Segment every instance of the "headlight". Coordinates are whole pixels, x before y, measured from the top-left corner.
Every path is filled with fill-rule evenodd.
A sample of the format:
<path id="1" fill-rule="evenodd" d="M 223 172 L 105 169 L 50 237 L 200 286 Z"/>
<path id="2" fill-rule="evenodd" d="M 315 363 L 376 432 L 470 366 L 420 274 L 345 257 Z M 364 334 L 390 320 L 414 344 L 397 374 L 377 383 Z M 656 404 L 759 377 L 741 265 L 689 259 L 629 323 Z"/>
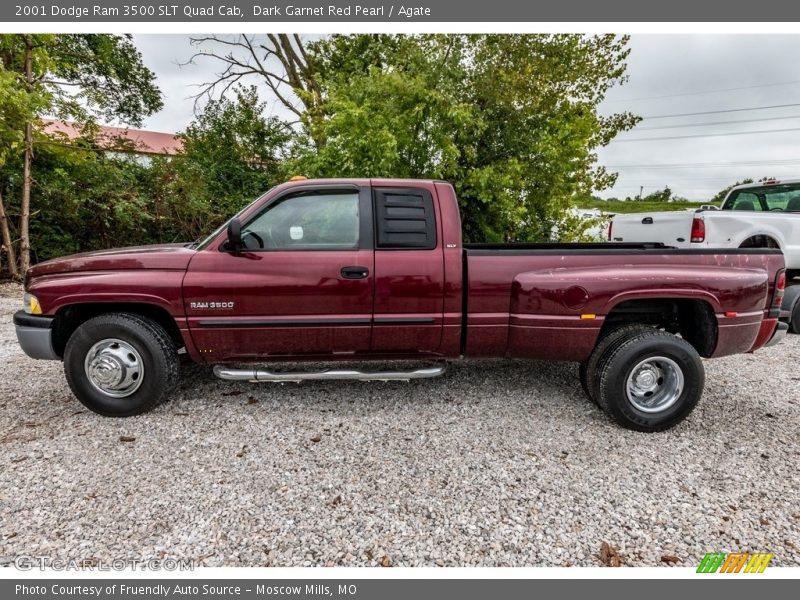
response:
<path id="1" fill-rule="evenodd" d="M 37 315 L 38 314 L 42 314 L 42 310 L 38 300 L 34 295 L 29 293 L 25 293 L 23 297 L 24 307 L 24 311 L 29 314 Z"/>

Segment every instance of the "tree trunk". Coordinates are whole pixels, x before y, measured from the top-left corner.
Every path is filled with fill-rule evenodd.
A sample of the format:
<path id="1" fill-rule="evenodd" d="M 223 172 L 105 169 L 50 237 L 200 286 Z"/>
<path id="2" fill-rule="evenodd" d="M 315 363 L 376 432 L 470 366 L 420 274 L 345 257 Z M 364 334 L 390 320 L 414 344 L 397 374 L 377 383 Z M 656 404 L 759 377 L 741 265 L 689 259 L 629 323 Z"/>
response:
<path id="1" fill-rule="evenodd" d="M 8 222 L 8 218 L 1 193 L 0 194 L 0 231 L 2 242 L 2 248 L 5 252 L 7 257 L 9 273 L 13 279 L 18 279 L 18 274 L 15 250 L 11 239 L 10 230 Z"/>
<path id="2" fill-rule="evenodd" d="M 30 120 L 25 123 L 25 131 L 24 142 L 25 146 L 24 157 L 22 191 L 20 218 L 20 272 L 23 276 L 30 266 L 30 242 L 29 231 L 30 209 L 30 199 L 32 183 L 33 135 L 33 124 Z M 33 92 L 33 70 L 32 66 L 33 50 L 33 40 L 31 35 L 25 35 L 25 42 L 26 46 L 25 53 L 25 69 L 26 87 L 29 94 Z"/>

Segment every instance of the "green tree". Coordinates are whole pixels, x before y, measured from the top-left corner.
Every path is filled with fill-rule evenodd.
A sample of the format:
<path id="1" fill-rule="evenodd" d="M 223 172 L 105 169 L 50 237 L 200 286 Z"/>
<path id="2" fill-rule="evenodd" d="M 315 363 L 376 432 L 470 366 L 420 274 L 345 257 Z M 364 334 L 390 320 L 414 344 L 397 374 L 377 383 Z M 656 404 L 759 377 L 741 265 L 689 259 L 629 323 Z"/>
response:
<path id="1" fill-rule="evenodd" d="M 348 36 L 336 35 L 310 42 L 295 36 L 210 36 L 192 40 L 200 49 L 193 59 L 215 59 L 222 67 L 215 78 L 202 88 L 201 94 L 211 95 L 254 76 L 266 86 L 286 109 L 295 115 L 300 140 L 294 146 L 290 170 L 312 175 L 345 176 L 441 177 L 455 182 L 461 199 L 466 237 L 473 240 L 531 240 L 548 238 L 575 198 L 612 186 L 617 176 L 596 165 L 596 150 L 639 121 L 632 113 L 599 116 L 598 107 L 610 87 L 625 82 L 625 61 L 629 52 L 626 37 L 566 35 L 429 35 L 407 36 L 373 34 Z"/>
<path id="2" fill-rule="evenodd" d="M 308 50 L 326 101 L 326 115 L 307 135 L 308 144 L 297 146 L 293 165 L 313 176 L 432 177 L 454 181 L 461 200 L 464 230 L 468 240 L 523 241 L 548 239 L 576 198 L 613 185 L 617 176 L 596 165 L 595 149 L 608 143 L 617 133 L 633 126 L 639 119 L 628 113 L 600 116 L 596 110 L 610 86 L 623 82 L 628 39 L 613 36 L 533 35 L 334 36 L 311 44 Z"/>
<path id="3" fill-rule="evenodd" d="M 139 125 L 143 117 L 161 108 L 161 95 L 154 82 L 156 76 L 142 64 L 141 56 L 128 36 L 97 34 L 17 34 L 0 36 L 0 63 L 5 74 L 0 81 L 7 94 L 16 97 L 24 93 L 25 101 L 15 102 L 19 118 L 17 125 L 22 133 L 22 176 L 19 204 L 19 272 L 24 273 L 30 265 L 30 233 L 31 193 L 34 182 L 32 171 L 34 156 L 35 130 L 39 128 L 41 116 L 51 115 L 76 121 L 80 124 L 90 124 L 95 117 L 116 118 L 133 125 Z"/>
<path id="4" fill-rule="evenodd" d="M 282 153 L 292 134 L 291 128 L 277 118 L 265 117 L 267 107 L 260 102 L 254 88 L 239 88 L 234 99 L 223 99 L 209 102 L 181 136 L 184 143 L 183 152 L 179 156 L 157 159 L 153 166 L 153 185 L 152 194 L 157 205 L 156 218 L 160 231 L 165 220 L 178 228 L 172 233 L 182 240 L 194 239 L 210 230 L 258 196 L 284 179 L 282 168 Z"/>
<path id="5" fill-rule="evenodd" d="M 673 199 L 673 193 L 670 187 L 665 185 L 665 188 L 661 190 L 657 190 L 640 199 L 640 201 L 647 202 L 668 202 Z"/>

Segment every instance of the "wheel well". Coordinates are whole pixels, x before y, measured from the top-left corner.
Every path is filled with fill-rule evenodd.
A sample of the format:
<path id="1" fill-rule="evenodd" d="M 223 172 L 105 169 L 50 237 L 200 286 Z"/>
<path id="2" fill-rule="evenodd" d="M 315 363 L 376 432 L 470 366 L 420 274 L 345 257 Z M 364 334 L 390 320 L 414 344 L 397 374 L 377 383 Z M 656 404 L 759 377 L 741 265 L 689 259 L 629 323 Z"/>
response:
<path id="1" fill-rule="evenodd" d="M 768 235 L 762 234 L 752 236 L 743 241 L 739 248 L 769 248 L 780 249 L 780 246 L 776 240 Z"/>
<path id="2" fill-rule="evenodd" d="M 63 356 L 67 342 L 74 331 L 86 321 L 102 314 L 113 313 L 129 313 L 139 315 L 150 319 L 159 324 L 168 334 L 178 349 L 184 347 L 184 341 L 173 317 L 164 309 L 155 305 L 135 303 L 89 303 L 70 305 L 62 308 L 57 311 L 53 327 L 53 348 L 58 356 Z"/>
<path id="3" fill-rule="evenodd" d="M 713 309 L 709 303 L 703 300 L 681 299 L 641 299 L 625 301 L 615 306 L 606 317 L 600 336 L 620 325 L 630 323 L 644 323 L 675 334 L 679 334 L 696 349 L 701 356 L 710 357 L 717 344 L 717 320 Z"/>

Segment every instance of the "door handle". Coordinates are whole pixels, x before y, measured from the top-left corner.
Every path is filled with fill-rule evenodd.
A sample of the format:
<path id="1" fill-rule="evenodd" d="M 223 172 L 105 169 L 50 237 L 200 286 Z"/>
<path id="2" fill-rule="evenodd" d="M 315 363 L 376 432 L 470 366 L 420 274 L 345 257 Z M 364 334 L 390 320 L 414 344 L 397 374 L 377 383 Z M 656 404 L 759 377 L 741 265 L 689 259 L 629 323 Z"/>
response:
<path id="1" fill-rule="evenodd" d="M 360 266 L 347 266 L 342 268 L 340 272 L 342 277 L 346 279 L 361 279 L 366 278 L 369 274 L 368 268 Z"/>

